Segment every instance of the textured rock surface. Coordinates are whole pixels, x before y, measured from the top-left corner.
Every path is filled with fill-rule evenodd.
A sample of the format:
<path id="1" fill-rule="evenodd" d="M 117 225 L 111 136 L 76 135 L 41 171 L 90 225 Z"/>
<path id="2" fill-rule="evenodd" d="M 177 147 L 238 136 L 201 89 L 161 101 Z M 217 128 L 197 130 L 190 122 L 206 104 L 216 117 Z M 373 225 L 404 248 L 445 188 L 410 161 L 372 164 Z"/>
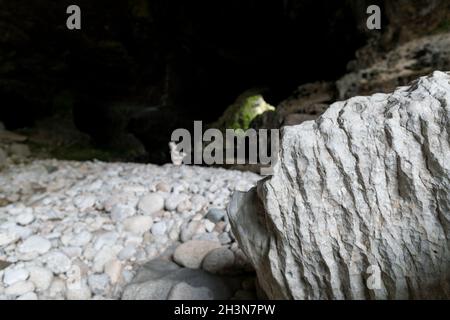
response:
<path id="1" fill-rule="evenodd" d="M 248 193 L 235 193 L 228 209 L 234 234 L 257 270 L 259 283 L 270 298 L 309 299 L 384 299 L 419 298 L 450 298 L 450 256 L 449 247 L 450 213 L 450 121 L 450 75 L 436 71 L 432 76 L 420 78 L 408 87 L 401 87 L 391 94 L 378 94 L 368 97 L 357 97 L 333 104 L 317 121 L 310 121 L 298 126 L 285 127 L 280 148 L 280 158 L 275 167 L 273 176 L 261 182 Z"/>

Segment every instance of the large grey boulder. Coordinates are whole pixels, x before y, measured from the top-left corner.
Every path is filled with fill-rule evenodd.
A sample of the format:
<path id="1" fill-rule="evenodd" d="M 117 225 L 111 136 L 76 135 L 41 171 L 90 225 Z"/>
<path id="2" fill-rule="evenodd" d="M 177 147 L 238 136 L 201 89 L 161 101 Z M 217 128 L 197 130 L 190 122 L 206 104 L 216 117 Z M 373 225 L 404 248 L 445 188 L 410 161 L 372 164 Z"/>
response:
<path id="1" fill-rule="evenodd" d="M 258 186 L 247 193 L 236 193 L 229 204 L 228 211 L 233 231 L 257 272 L 259 283 L 270 299 L 387 299 L 450 298 L 450 260 L 449 241 L 450 217 L 450 76 L 439 71 L 430 76 L 421 78 L 407 87 L 398 88 L 394 93 L 352 98 L 346 101 L 334 103 L 318 120 L 306 122 L 298 126 L 285 127 L 282 135 L 278 160 L 272 177 L 259 182 Z"/>

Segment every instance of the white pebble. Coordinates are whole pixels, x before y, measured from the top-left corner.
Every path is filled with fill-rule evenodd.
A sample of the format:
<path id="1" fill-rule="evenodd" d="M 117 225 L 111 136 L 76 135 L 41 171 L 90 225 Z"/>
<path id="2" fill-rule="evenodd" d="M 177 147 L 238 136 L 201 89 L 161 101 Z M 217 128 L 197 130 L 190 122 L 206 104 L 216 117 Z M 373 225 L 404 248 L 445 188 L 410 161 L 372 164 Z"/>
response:
<path id="1" fill-rule="evenodd" d="M 41 267 L 31 267 L 27 270 L 29 270 L 30 276 L 29 280 L 35 285 L 37 291 L 43 291 L 47 290 L 50 286 L 52 282 L 53 278 L 53 273 L 49 270 L 45 268 Z"/>
<path id="2" fill-rule="evenodd" d="M 167 227 L 165 222 L 161 221 L 154 224 L 153 225 L 151 228 L 151 231 L 153 235 L 157 236 L 161 236 L 165 234 L 166 232 Z"/>
<path id="3" fill-rule="evenodd" d="M 56 251 L 50 253 L 46 255 L 45 259 L 47 267 L 55 274 L 59 274 L 67 272 L 70 268 L 72 264 L 70 259 L 64 254 L 62 252 Z"/>
<path id="4" fill-rule="evenodd" d="M 9 286 L 17 282 L 27 280 L 29 276 L 29 272 L 26 269 L 20 268 L 16 269 L 9 269 L 5 270 L 3 278 L 3 283 L 4 283 Z"/>
<path id="5" fill-rule="evenodd" d="M 19 281 L 10 286 L 5 289 L 5 294 L 8 295 L 14 296 L 18 296 L 34 291 L 35 287 L 33 283 L 29 281 Z"/>
<path id="6" fill-rule="evenodd" d="M 17 298 L 17 300 L 38 300 L 38 296 L 33 292 L 29 292 L 27 293 L 26 293 Z"/>
<path id="7" fill-rule="evenodd" d="M 35 218 L 32 212 L 30 211 L 23 213 L 17 216 L 16 218 L 16 222 L 19 224 L 24 226 L 29 224 L 34 221 Z"/>
<path id="8" fill-rule="evenodd" d="M 138 207 L 141 212 L 147 215 L 150 215 L 163 209 L 164 207 L 164 200 L 162 196 L 156 193 L 152 193 L 143 197 L 139 200 Z"/>
<path id="9" fill-rule="evenodd" d="M 26 254 L 29 253 L 43 254 L 49 251 L 51 247 L 51 242 L 48 240 L 40 236 L 35 235 L 28 238 L 18 247 L 19 252 Z"/>
<path id="10" fill-rule="evenodd" d="M 125 230 L 140 235 L 149 230 L 152 226 L 153 222 L 151 217 L 147 216 L 135 216 L 137 217 L 132 217 L 125 220 L 123 224 Z"/>

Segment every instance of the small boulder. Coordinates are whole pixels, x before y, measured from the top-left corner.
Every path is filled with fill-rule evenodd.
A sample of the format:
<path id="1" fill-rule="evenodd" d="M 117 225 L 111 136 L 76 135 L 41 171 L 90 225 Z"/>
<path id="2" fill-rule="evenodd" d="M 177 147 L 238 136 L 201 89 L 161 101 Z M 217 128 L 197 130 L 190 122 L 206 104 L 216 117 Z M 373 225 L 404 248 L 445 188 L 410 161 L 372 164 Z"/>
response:
<path id="1" fill-rule="evenodd" d="M 197 269 L 200 267 L 203 260 L 206 255 L 212 250 L 220 247 L 220 243 L 211 241 L 199 240 L 192 240 L 182 244 L 175 250 L 174 255 L 174 261 L 182 266 L 193 269 Z"/>

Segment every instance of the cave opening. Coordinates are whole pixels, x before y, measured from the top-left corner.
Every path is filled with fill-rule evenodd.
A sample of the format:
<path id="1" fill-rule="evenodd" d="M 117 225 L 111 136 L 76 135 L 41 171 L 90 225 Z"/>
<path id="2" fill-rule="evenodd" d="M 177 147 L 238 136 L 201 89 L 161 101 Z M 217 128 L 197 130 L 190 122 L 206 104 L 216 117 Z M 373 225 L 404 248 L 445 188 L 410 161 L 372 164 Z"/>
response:
<path id="1" fill-rule="evenodd" d="M 254 88 L 265 88 L 265 100 L 275 106 L 302 83 L 321 80 L 333 80 L 344 74 L 348 62 L 354 58 L 355 51 L 365 44 L 365 36 L 358 28 L 358 22 L 352 6 L 345 1 L 309 0 L 266 1 L 246 0 L 180 2 L 161 0 L 142 0 L 109 2 L 105 0 L 93 2 L 82 0 L 79 4 L 82 14 L 82 30 L 69 32 L 58 18 L 58 13 L 64 12 L 68 1 L 58 3 L 43 1 L 39 3 L 39 15 L 32 15 L 38 5 L 19 1 L 14 8 L 16 15 L 30 22 L 21 25 L 11 20 L 10 24 L 29 37 L 21 42 L 16 39 L 10 44 L 10 52 L 26 43 L 34 49 L 13 54 L 21 73 L 14 73 L 2 89 L 7 107 L 2 109 L 0 117 L 9 129 L 32 125 L 36 119 L 69 109 L 77 129 L 88 134 L 96 144 L 106 146 L 116 142 L 122 131 L 130 132 L 142 142 L 149 153 L 156 156 L 149 161 L 160 162 L 173 129 L 180 126 L 188 128 L 194 119 L 209 123 L 214 122 L 243 91 Z M 17 11 L 19 5 L 23 10 Z"/>

